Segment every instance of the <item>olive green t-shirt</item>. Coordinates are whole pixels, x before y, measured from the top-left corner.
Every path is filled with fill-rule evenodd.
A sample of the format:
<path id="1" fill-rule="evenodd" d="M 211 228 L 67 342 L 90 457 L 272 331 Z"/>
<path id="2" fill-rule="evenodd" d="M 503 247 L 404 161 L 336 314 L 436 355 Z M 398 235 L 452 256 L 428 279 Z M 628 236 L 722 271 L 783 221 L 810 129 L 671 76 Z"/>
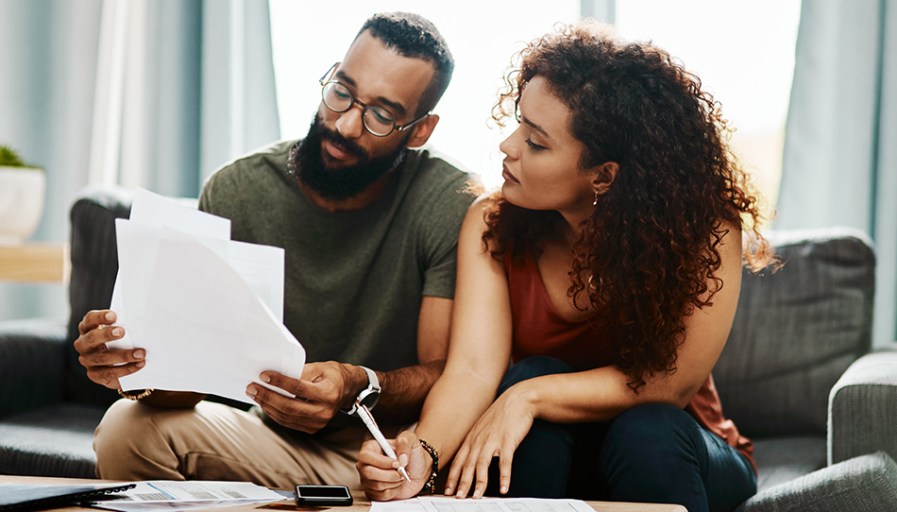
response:
<path id="1" fill-rule="evenodd" d="M 331 360 L 388 370 L 417 364 L 417 328 L 422 296 L 452 298 L 454 293 L 457 245 L 461 221 L 474 196 L 466 191 L 470 176 L 429 150 L 410 150 L 382 195 L 362 210 L 331 213 L 313 205 L 287 171 L 288 151 L 295 141 L 281 141 L 226 165 L 209 178 L 203 189 L 199 204 L 200 209 L 231 220 L 233 240 L 282 247 L 285 251 L 284 324 L 306 349 L 308 363 Z"/>

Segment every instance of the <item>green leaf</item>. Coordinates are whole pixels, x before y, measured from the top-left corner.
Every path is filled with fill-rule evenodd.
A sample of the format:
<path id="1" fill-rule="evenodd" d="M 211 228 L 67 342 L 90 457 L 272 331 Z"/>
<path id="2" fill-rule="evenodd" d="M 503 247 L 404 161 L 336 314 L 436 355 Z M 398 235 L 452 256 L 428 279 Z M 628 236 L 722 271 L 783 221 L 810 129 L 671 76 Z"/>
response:
<path id="1" fill-rule="evenodd" d="M 8 146 L 0 145 L 0 167 L 4 166 L 7 167 L 29 167 L 20 157 L 17 152 Z"/>

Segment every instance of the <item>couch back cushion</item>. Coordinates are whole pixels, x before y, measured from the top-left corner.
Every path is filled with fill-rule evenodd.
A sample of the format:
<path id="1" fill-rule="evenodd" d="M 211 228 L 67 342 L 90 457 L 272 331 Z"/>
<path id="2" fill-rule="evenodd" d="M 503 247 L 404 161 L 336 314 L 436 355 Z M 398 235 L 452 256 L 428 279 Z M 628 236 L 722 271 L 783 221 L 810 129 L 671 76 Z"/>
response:
<path id="1" fill-rule="evenodd" d="M 736 316 L 726 347 L 713 373 L 726 415 L 734 420 L 744 434 L 750 436 L 763 436 L 817 433 L 825 435 L 829 391 L 850 363 L 870 349 L 875 276 L 875 257 L 869 240 L 862 232 L 846 228 L 829 228 L 814 231 L 773 232 L 768 236 L 782 265 L 776 273 L 766 270 L 756 274 L 745 271 Z"/>
<path id="2" fill-rule="evenodd" d="M 77 197 L 70 211 L 71 231 L 71 268 L 69 288 L 70 315 L 67 335 L 70 342 L 66 345 L 65 398 L 68 400 L 105 406 L 110 404 L 118 398 L 117 393 L 92 382 L 87 378 L 86 371 L 78 361 L 78 354 L 71 343 L 78 337 L 78 324 L 89 310 L 108 308 L 111 302 L 111 296 L 118 269 L 115 227 L 115 218 L 127 218 L 130 212 L 131 196 L 125 189 L 105 186 L 85 189 Z"/>

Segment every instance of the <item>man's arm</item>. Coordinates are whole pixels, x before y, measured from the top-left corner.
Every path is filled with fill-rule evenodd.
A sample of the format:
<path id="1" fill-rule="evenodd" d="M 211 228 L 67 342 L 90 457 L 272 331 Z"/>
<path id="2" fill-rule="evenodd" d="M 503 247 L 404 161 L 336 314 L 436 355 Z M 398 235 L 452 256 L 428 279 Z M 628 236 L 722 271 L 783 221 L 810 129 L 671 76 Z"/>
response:
<path id="1" fill-rule="evenodd" d="M 378 417 L 397 421 L 406 420 L 413 421 L 418 417 L 424 400 L 432 386 L 441 374 L 444 367 L 447 352 L 453 303 L 452 299 L 433 297 L 424 297 L 421 303 L 418 332 L 418 365 L 402 368 L 387 372 L 376 371 L 382 387 L 381 399 L 377 407 Z M 358 391 L 367 386 L 367 377 L 362 373 L 362 383 Z"/>
<path id="2" fill-rule="evenodd" d="M 367 375 L 359 366 L 331 361 L 306 364 L 299 381 L 275 372 L 262 372 L 261 380 L 294 394 L 297 398 L 290 398 L 253 383 L 247 387 L 247 395 L 259 404 L 268 416 L 283 426 L 308 433 L 314 433 L 327 425 L 343 409 L 349 408 L 359 393 L 369 385 Z M 417 417 L 427 393 L 442 371 L 447 351 L 453 300 L 443 298 L 423 297 L 419 314 L 418 345 L 419 364 L 390 371 L 377 371 L 382 390 L 380 402 L 376 408 L 378 420 L 411 421 Z"/>

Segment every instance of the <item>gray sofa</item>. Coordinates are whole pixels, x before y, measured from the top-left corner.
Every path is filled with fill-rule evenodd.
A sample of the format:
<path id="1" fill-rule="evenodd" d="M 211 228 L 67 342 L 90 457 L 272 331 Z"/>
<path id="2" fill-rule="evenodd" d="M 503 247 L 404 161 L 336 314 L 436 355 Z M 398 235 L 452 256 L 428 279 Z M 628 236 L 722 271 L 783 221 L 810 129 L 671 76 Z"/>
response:
<path id="1" fill-rule="evenodd" d="M 741 511 L 818 510 L 896 510 L 897 502 L 897 436 L 890 424 L 897 415 L 897 350 L 870 351 L 875 261 L 870 242 L 860 233 L 839 228 L 813 232 L 775 234 L 772 238 L 784 266 L 776 273 L 746 274 L 732 333 L 714 374 L 726 413 L 755 442 L 760 492 L 741 507 Z M 68 326 L 41 321 L 0 322 L 0 473 L 12 474 L 93 477 L 94 457 L 91 447 L 93 428 L 116 395 L 88 382 L 71 346 L 78 322 L 86 310 L 108 306 L 116 270 L 113 219 L 129 215 L 130 196 L 118 189 L 90 189 L 74 203 L 71 212 L 71 319 Z"/>

